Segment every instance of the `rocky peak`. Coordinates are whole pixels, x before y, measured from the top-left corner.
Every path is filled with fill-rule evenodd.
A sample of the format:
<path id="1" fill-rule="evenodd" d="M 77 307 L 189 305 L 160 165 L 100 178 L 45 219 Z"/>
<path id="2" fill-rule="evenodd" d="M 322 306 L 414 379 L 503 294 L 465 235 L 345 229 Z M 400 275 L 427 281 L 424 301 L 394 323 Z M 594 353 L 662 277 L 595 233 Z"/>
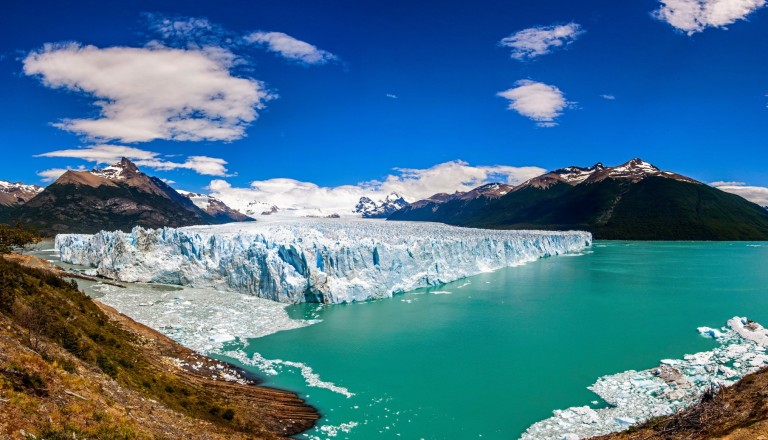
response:
<path id="1" fill-rule="evenodd" d="M 692 183 L 701 183 L 693 179 L 679 174 L 661 170 L 654 165 L 639 158 L 634 158 L 629 161 L 615 167 L 608 167 L 594 173 L 585 182 L 590 183 L 599 182 L 609 178 L 614 179 L 622 179 L 631 181 L 636 183 L 650 176 L 657 176 Z"/>
<path id="2" fill-rule="evenodd" d="M 92 174 L 112 180 L 126 180 L 141 174 L 143 174 L 134 163 L 123 156 L 120 161 L 102 169 L 94 169 L 90 171 Z"/>

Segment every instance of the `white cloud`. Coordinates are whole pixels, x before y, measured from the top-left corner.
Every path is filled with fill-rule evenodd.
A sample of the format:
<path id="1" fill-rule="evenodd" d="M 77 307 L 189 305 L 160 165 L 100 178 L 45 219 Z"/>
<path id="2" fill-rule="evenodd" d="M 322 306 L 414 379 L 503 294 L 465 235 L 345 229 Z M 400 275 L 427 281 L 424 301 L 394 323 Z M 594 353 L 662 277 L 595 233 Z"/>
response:
<path id="1" fill-rule="evenodd" d="M 394 94 L 389 93 L 388 92 L 385 96 L 392 99 L 398 99 L 398 96 Z"/>
<path id="2" fill-rule="evenodd" d="M 750 186 L 747 185 L 743 182 L 725 182 L 719 181 L 710 183 L 710 185 L 723 191 L 735 194 L 740 196 L 761 206 L 768 206 L 768 187 Z"/>
<path id="3" fill-rule="evenodd" d="M 272 32 L 256 31 L 244 37 L 245 41 L 263 46 L 268 50 L 278 54 L 287 59 L 310 65 L 315 65 L 324 64 L 334 61 L 338 61 L 338 57 L 332 53 L 322 50 L 311 44 L 297 39 L 291 36 L 281 32 Z"/>
<path id="4" fill-rule="evenodd" d="M 190 156 L 183 162 L 173 162 L 161 158 L 159 153 L 126 146 L 112 145 L 96 145 L 82 148 L 60 150 L 39 154 L 34 157 L 73 158 L 80 159 L 98 164 L 110 164 L 118 162 L 121 158 L 125 157 L 135 162 L 137 166 L 166 171 L 180 169 L 189 169 L 199 174 L 224 177 L 229 176 L 226 166 L 228 162 L 223 159 L 204 156 Z"/>
<path id="5" fill-rule="evenodd" d="M 563 92 L 555 86 L 529 80 L 520 80 L 515 83 L 516 87 L 498 93 L 497 95 L 510 101 L 508 109 L 513 110 L 524 116 L 536 121 L 538 126 L 543 127 L 551 127 L 557 125 L 555 119 L 561 115 L 563 110 L 571 104 L 565 98 Z"/>
<path id="6" fill-rule="evenodd" d="M 225 40 L 229 38 L 229 32 L 219 26 L 212 23 L 207 18 L 182 16 L 172 17 L 168 17 L 161 14 L 149 13 L 145 15 L 147 27 L 165 43 L 173 45 L 175 47 L 190 47 L 217 46 L 222 47 Z"/>
<path id="7" fill-rule="evenodd" d="M 397 168 L 395 174 L 389 175 L 385 179 L 363 182 L 356 185 L 345 185 L 333 187 L 323 187 L 313 183 L 284 178 L 278 178 L 252 182 L 249 188 L 233 187 L 225 180 L 214 180 L 209 184 L 210 193 L 234 208 L 243 210 L 251 202 L 258 202 L 267 206 L 274 205 L 284 211 L 291 211 L 300 215 L 326 215 L 336 213 L 342 215 L 349 215 L 361 197 L 366 196 L 378 201 L 394 191 L 412 202 L 441 192 L 452 193 L 456 191 L 467 191 L 485 183 L 502 181 L 511 184 L 517 184 L 544 173 L 544 169 L 535 167 L 487 166 L 471 166 L 462 160 L 439 164 L 427 169 L 413 169 Z"/>
<path id="8" fill-rule="evenodd" d="M 73 168 L 70 167 L 66 168 L 54 168 L 41 171 L 35 173 L 40 177 L 43 182 L 51 182 L 59 178 L 63 174 L 67 171 L 71 170 Z M 77 168 L 77 170 L 84 170 L 83 166 Z"/>
<path id="9" fill-rule="evenodd" d="M 617 98 L 613 95 L 607 94 L 602 94 L 601 97 L 607 100 L 614 100 Z"/>
<path id="10" fill-rule="evenodd" d="M 123 157 L 133 160 L 152 159 L 159 155 L 158 153 L 143 150 L 131 147 L 115 145 L 105 145 L 104 144 L 81 148 L 60 150 L 38 154 L 33 157 L 73 158 L 81 159 L 99 164 L 111 164 L 117 162 Z"/>
<path id="11" fill-rule="evenodd" d="M 41 49 L 30 53 L 24 60 L 24 73 L 39 76 L 44 85 L 53 88 L 62 88 L 89 95 L 95 99 L 94 104 L 100 108 L 100 117 L 93 119 L 65 119 L 55 125 L 62 129 L 84 135 L 93 140 L 118 140 L 122 142 L 143 142 L 159 139 L 183 141 L 232 141 L 243 137 L 247 126 L 258 117 L 257 110 L 264 107 L 264 102 L 273 97 L 261 82 L 253 79 L 236 77 L 230 72 L 234 56 L 228 57 L 226 49 L 192 50 L 176 49 L 160 46 L 140 48 L 124 47 L 100 48 L 75 44 L 57 45 L 47 44 Z"/>
<path id="12" fill-rule="evenodd" d="M 151 168 L 156 170 L 167 171 L 181 169 L 187 169 L 203 175 L 218 176 L 224 177 L 231 176 L 227 171 L 226 165 L 229 163 L 223 159 L 204 156 L 190 156 L 183 162 L 174 162 L 158 159 L 138 160 L 135 162 L 137 166 Z"/>
<path id="13" fill-rule="evenodd" d="M 511 58 L 522 61 L 534 59 L 539 56 L 551 53 L 553 50 L 567 46 L 575 41 L 585 32 L 579 24 L 573 22 L 563 25 L 539 26 L 526 29 L 517 32 L 501 40 L 499 44 L 512 49 Z"/>
<path id="14" fill-rule="evenodd" d="M 660 0 L 661 6 L 651 14 L 658 19 L 666 22 L 674 27 L 691 35 L 697 32 L 701 32 L 709 27 L 722 28 L 739 20 L 745 19 L 748 15 L 756 10 L 765 6 L 767 0 Z"/>

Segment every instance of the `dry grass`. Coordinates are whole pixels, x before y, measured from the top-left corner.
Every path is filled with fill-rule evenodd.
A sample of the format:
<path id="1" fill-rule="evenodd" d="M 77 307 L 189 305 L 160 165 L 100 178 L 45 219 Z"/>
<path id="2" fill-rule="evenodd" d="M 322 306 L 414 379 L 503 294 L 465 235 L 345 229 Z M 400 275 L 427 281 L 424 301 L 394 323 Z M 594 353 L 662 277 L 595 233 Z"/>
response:
<path id="1" fill-rule="evenodd" d="M 0 438 L 24 438 L 28 434 L 51 440 L 67 438 L 89 439 L 217 439 L 280 438 L 300 432 L 312 426 L 319 415 L 292 393 L 246 384 L 227 382 L 220 377 L 220 365 L 224 370 L 229 366 L 186 349 L 160 334 L 90 300 L 71 284 L 45 271 L 26 268 L 0 259 Z M 199 362 L 206 366 L 199 372 L 179 365 Z"/>

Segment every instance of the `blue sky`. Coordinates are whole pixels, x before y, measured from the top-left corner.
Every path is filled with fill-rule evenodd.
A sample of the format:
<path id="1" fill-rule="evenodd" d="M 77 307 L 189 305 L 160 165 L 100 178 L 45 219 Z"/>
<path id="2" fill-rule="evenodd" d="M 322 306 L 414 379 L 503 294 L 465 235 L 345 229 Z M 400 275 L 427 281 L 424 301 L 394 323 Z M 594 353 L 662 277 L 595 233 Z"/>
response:
<path id="1" fill-rule="evenodd" d="M 44 170 L 95 166 L 78 154 L 59 153 L 56 157 L 33 157 L 53 152 L 108 144 L 157 154 L 142 156 L 148 172 L 171 180 L 183 189 L 202 190 L 214 180 L 231 189 L 282 177 L 326 187 L 408 178 L 439 165 L 459 160 L 463 170 L 483 166 L 540 167 L 548 170 L 568 165 L 617 164 L 638 156 L 660 166 L 707 182 L 728 181 L 768 187 L 765 141 L 768 137 L 768 62 L 762 44 L 768 40 L 768 13 L 762 0 L 568 1 L 454 1 L 432 2 L 279 1 L 33 2 L 10 1 L 0 17 L 0 142 L 5 160 L 0 163 L 0 179 L 40 184 Z M 480 182 L 500 174 L 511 182 L 527 174 L 501 167 L 469 180 Z M 558 29 L 568 34 L 551 45 L 527 40 L 554 35 Z M 518 42 L 518 49 L 500 43 L 506 36 Z M 686 16 L 687 7 L 695 3 L 705 8 Z M 216 103 L 208 100 L 196 85 L 218 97 Z M 94 103 L 112 100 L 102 111 Z"/>

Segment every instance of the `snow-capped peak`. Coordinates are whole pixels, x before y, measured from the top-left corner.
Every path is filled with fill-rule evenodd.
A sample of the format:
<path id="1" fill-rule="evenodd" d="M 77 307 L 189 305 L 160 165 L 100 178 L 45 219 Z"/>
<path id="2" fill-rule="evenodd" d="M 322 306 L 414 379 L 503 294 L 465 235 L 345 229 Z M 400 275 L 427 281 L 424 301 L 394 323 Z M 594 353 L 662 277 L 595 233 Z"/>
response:
<path id="1" fill-rule="evenodd" d="M 552 173 L 557 174 L 563 181 L 575 185 L 584 181 L 595 173 L 605 169 L 602 163 L 597 162 L 594 166 L 586 167 L 571 166 L 553 171 Z"/>
<path id="2" fill-rule="evenodd" d="M 124 180 L 140 172 L 136 165 L 124 156 L 120 161 L 116 163 L 101 169 L 94 169 L 90 171 L 91 174 L 112 180 Z"/>
<path id="3" fill-rule="evenodd" d="M 368 197 L 361 197 L 353 212 L 361 215 L 365 218 L 386 218 L 394 212 L 408 205 L 407 201 L 397 193 L 394 192 L 387 195 L 384 199 L 377 202 L 374 201 Z"/>
<path id="4" fill-rule="evenodd" d="M 26 184 L 19 182 L 13 183 L 8 181 L 0 180 L 0 192 L 8 193 L 15 192 L 22 192 L 32 194 L 37 194 L 45 189 L 36 185 L 30 184 Z"/>
<path id="5" fill-rule="evenodd" d="M 657 167 L 650 163 L 646 162 L 639 158 L 635 158 L 623 164 L 615 167 L 609 167 L 595 173 L 588 178 L 587 182 L 599 182 L 608 178 L 615 179 L 624 179 L 638 182 L 649 176 L 658 176 L 691 183 L 701 183 L 693 179 L 676 173 L 661 170 Z"/>
<path id="6" fill-rule="evenodd" d="M 616 176 L 640 174 L 658 174 L 661 170 L 653 165 L 638 158 L 634 158 L 626 163 L 612 168 L 611 173 L 612 176 Z"/>

